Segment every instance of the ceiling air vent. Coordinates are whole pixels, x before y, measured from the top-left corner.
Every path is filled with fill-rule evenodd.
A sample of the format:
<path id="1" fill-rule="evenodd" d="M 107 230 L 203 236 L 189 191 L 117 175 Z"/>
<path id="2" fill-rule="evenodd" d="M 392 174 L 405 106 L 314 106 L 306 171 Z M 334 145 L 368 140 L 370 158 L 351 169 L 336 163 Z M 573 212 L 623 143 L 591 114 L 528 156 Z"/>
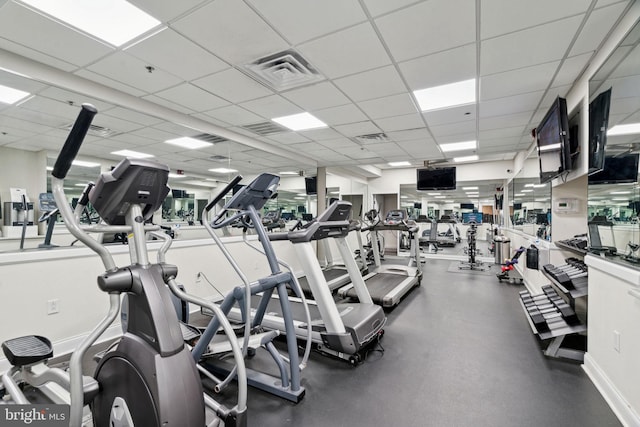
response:
<path id="1" fill-rule="evenodd" d="M 96 136 L 104 138 L 110 138 L 121 133 L 109 128 L 104 127 L 91 124 L 88 131 L 88 135 Z M 62 126 L 61 129 L 66 131 L 70 131 L 73 127 L 73 123 Z"/>
<path id="2" fill-rule="evenodd" d="M 226 162 L 230 160 L 230 158 L 226 156 L 220 155 L 212 155 L 214 156 L 210 156 L 209 159 L 214 161 L 221 162 Z"/>
<path id="3" fill-rule="evenodd" d="M 388 137 L 385 133 L 381 132 L 379 133 L 375 133 L 362 135 L 354 137 L 357 143 L 361 144 L 380 143 L 388 142 L 392 142 L 392 139 Z"/>
<path id="4" fill-rule="evenodd" d="M 264 83 L 276 90 L 284 90 L 320 81 L 324 79 L 299 53 L 293 50 L 286 50 L 259 59 L 245 66 L 250 73 Z"/>
<path id="5" fill-rule="evenodd" d="M 214 144 L 220 143 L 223 142 L 228 141 L 227 139 L 216 135 L 204 133 L 192 136 L 192 138 L 207 142 Z"/>
<path id="6" fill-rule="evenodd" d="M 262 136 L 289 131 L 290 130 L 273 122 L 264 122 L 248 125 L 241 126 L 245 129 Z"/>

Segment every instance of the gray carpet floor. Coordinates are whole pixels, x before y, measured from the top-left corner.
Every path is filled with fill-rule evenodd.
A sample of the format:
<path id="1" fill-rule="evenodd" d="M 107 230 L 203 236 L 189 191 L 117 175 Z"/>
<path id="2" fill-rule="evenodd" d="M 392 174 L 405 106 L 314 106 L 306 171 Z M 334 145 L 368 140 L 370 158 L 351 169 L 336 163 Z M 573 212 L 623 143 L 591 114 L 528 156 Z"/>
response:
<path id="1" fill-rule="evenodd" d="M 388 321 L 381 343 L 385 350 L 372 352 L 364 363 L 354 369 L 344 362 L 314 354 L 302 376 L 307 395 L 300 403 L 294 404 L 251 388 L 249 394 L 249 426 L 357 427 L 362 426 L 425 426 L 488 427 L 563 426 L 600 427 L 621 425 L 578 363 L 546 358 L 542 353 L 543 345 L 532 333 L 518 300 L 518 293 L 524 286 L 497 282 L 495 276 L 480 274 L 453 274 L 448 271 L 451 260 L 426 260 L 422 285 L 412 290 L 397 307 L 387 313 Z M 252 363 L 261 363 L 259 354 Z"/>

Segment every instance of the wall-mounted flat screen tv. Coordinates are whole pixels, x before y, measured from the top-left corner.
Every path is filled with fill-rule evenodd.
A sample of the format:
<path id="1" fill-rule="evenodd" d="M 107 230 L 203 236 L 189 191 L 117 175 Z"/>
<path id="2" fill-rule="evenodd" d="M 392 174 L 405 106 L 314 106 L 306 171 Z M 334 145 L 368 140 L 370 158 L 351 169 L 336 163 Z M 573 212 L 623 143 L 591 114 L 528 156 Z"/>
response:
<path id="1" fill-rule="evenodd" d="M 317 195 L 317 177 L 305 177 L 305 186 L 306 194 L 309 195 Z"/>
<path id="2" fill-rule="evenodd" d="M 599 94 L 589 105 L 589 164 L 588 173 L 592 174 L 603 169 L 605 160 L 605 149 L 607 138 L 608 120 L 609 116 L 611 95 L 612 90 L 611 88 L 606 91 Z"/>
<path id="3" fill-rule="evenodd" d="M 558 96 L 536 129 L 536 135 L 539 161 L 540 171 L 540 183 L 547 182 L 558 176 L 563 172 L 571 169 L 571 151 L 569 141 L 568 118 L 566 100 Z"/>
<path id="4" fill-rule="evenodd" d="M 442 168 L 417 169 L 417 190 L 456 190 L 456 167 L 444 167 Z"/>
<path id="5" fill-rule="evenodd" d="M 636 153 L 619 156 L 605 156 L 604 168 L 600 171 L 588 176 L 588 181 L 589 185 L 617 183 L 632 183 L 637 182 L 638 176 L 639 154 Z"/>

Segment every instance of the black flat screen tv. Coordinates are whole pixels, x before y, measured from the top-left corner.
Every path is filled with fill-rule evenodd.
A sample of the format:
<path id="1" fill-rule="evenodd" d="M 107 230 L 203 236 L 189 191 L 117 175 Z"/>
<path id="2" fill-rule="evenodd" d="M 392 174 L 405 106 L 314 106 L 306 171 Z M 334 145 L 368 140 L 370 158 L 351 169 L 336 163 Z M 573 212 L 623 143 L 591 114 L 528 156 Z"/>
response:
<path id="1" fill-rule="evenodd" d="M 422 209 L 422 203 L 420 202 L 414 202 L 414 209 Z"/>
<path id="2" fill-rule="evenodd" d="M 472 203 L 461 203 L 460 205 L 460 209 L 469 209 L 473 210 L 474 208 L 474 204 Z"/>
<path id="3" fill-rule="evenodd" d="M 566 100 L 558 96 L 536 129 L 536 134 L 540 171 L 540 183 L 548 182 L 558 176 L 565 171 L 571 170 L 571 152 L 569 140 L 568 118 Z"/>
<path id="4" fill-rule="evenodd" d="M 589 105 L 589 161 L 588 174 L 596 173 L 604 168 L 605 156 L 605 149 L 607 138 L 608 121 L 610 108 L 610 102 L 612 89 L 610 87 L 608 90 L 599 94 Z"/>
<path id="5" fill-rule="evenodd" d="M 305 186 L 306 194 L 309 195 L 317 195 L 317 177 L 305 177 Z"/>
<path id="6" fill-rule="evenodd" d="M 417 169 L 417 190 L 456 190 L 456 167 L 442 167 L 444 168 L 426 169 Z"/>
<path id="7" fill-rule="evenodd" d="M 604 167 L 601 171 L 589 175 L 588 180 L 589 185 L 607 184 L 616 183 L 632 183 L 637 182 L 638 176 L 639 154 L 635 153 L 621 156 L 605 156 Z"/>

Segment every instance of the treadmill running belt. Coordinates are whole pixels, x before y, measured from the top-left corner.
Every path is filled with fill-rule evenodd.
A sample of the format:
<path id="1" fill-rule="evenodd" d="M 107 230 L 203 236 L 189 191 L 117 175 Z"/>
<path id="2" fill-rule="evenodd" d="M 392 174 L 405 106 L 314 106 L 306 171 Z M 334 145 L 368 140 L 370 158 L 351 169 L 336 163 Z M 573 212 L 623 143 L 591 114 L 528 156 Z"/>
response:
<path id="1" fill-rule="evenodd" d="M 323 274 L 327 282 L 330 282 L 334 280 L 343 276 L 348 276 L 347 270 L 342 268 L 337 267 L 323 270 Z M 298 281 L 302 289 L 305 296 L 313 298 L 312 292 L 306 276 L 298 277 Z M 346 281 L 347 283 L 350 281 Z"/>
<path id="2" fill-rule="evenodd" d="M 364 281 L 367 287 L 374 303 L 379 304 L 383 303 L 386 296 L 400 285 L 406 280 L 412 278 L 405 275 L 390 273 L 378 273 Z M 348 290 L 345 296 L 351 298 L 358 298 L 354 288 Z"/>

